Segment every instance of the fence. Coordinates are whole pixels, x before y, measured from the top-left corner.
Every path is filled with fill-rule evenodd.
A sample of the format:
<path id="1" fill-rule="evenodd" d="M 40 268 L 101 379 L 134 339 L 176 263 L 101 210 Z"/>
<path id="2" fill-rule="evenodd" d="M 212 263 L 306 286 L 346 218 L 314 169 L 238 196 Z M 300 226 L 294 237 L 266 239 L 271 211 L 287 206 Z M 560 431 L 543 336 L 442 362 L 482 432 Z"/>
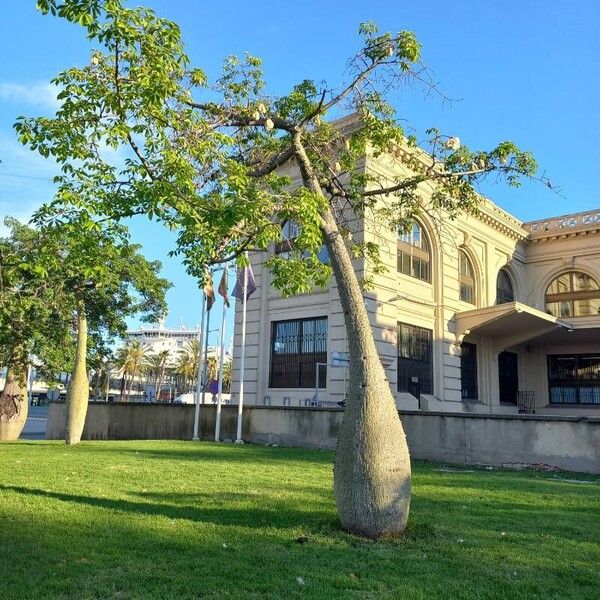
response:
<path id="1" fill-rule="evenodd" d="M 463 464 L 543 464 L 575 471 L 600 473 L 600 417 L 561 417 L 557 416 L 473 414 L 409 411 L 403 411 L 401 416 L 413 458 Z M 192 439 L 194 405 L 117 403 L 92 403 L 89 408 L 83 439 Z M 245 440 L 254 443 L 276 443 L 283 446 L 335 449 L 344 409 L 330 408 L 249 406 L 244 409 L 243 427 Z M 60 440 L 64 435 L 65 403 L 50 403 L 47 438 Z M 237 405 L 226 405 L 222 411 L 222 440 L 235 440 Z M 204 439 L 214 439 L 215 405 L 203 405 L 201 409 L 200 436 Z"/>

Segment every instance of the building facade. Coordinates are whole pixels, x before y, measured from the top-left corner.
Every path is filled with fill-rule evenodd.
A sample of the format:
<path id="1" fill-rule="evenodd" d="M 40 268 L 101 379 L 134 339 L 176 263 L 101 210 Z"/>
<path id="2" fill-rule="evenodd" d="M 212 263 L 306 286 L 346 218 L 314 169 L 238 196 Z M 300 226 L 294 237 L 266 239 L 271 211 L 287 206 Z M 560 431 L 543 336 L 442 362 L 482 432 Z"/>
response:
<path id="1" fill-rule="evenodd" d="M 428 210 L 431 186 L 421 186 L 424 211 L 410 231 L 397 234 L 366 220 L 354 224 L 354 238 L 377 243 L 388 271 L 377 275 L 365 259 L 355 261 L 359 277 L 369 276 L 374 284 L 364 297 L 379 352 L 400 409 L 494 413 L 534 412 L 538 414 L 600 414 L 600 210 L 523 223 L 488 200 L 483 200 L 477 214 L 465 214 L 451 221 L 445 214 Z M 347 390 L 346 335 L 338 293 L 333 279 L 327 288 L 285 299 L 272 287 L 260 254 L 251 258 L 258 288 L 248 301 L 244 390 L 246 403 L 280 405 L 335 405 L 343 402 Z M 235 318 L 233 392 L 234 402 L 239 392 L 239 360 L 241 340 L 241 307 L 237 304 Z M 366 166 L 385 178 L 404 168 L 393 155 L 368 160 Z"/>

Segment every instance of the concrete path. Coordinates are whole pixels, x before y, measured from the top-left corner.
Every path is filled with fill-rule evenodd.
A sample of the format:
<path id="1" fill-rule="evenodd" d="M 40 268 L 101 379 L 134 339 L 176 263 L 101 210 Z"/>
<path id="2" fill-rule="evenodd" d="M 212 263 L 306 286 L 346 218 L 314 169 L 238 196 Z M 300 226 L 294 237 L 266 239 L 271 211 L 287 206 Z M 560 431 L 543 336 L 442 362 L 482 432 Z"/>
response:
<path id="1" fill-rule="evenodd" d="M 44 440 L 46 435 L 48 406 L 30 406 L 26 423 L 19 439 L 36 440 Z"/>

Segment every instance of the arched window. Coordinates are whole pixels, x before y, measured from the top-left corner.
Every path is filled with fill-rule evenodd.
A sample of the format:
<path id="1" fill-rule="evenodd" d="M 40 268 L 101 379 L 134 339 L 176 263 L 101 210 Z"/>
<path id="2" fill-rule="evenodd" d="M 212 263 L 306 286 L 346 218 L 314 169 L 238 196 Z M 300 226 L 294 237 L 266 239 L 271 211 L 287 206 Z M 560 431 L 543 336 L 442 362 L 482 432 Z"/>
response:
<path id="1" fill-rule="evenodd" d="M 551 282 L 546 291 L 545 299 L 547 312 L 557 317 L 571 317 L 595 315 L 600 314 L 600 289 L 597 282 L 591 277 L 583 272 L 569 271 L 558 276 Z"/>
<path id="2" fill-rule="evenodd" d="M 460 296 L 460 300 L 475 305 L 475 284 L 474 269 L 470 259 L 464 251 L 459 250 L 459 276 Z"/>
<path id="3" fill-rule="evenodd" d="M 397 268 L 398 272 L 408 275 L 427 282 L 431 282 L 431 251 L 429 241 L 425 233 L 422 228 L 418 223 L 414 223 L 411 229 L 406 232 L 399 232 L 397 240 Z"/>
<path id="4" fill-rule="evenodd" d="M 282 241 L 275 244 L 274 252 L 279 255 L 285 257 L 289 257 L 289 254 L 293 247 L 294 242 L 301 232 L 300 225 L 296 222 L 292 220 L 286 220 L 281 226 Z M 317 257 L 322 264 L 330 264 L 330 258 L 325 244 L 322 244 L 317 253 Z"/>
<path id="5" fill-rule="evenodd" d="M 508 273 L 505 269 L 501 269 L 498 273 L 496 285 L 496 304 L 500 304 L 514 302 L 515 299 L 513 285 L 510 277 Z"/>

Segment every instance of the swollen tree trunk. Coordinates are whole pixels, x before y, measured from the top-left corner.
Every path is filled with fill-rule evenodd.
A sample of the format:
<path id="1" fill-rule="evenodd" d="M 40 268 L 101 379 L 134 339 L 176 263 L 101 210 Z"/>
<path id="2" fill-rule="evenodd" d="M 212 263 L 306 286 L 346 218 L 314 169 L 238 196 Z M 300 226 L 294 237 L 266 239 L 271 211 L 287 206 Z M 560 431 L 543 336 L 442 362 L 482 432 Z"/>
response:
<path id="1" fill-rule="evenodd" d="M 24 427 L 27 418 L 28 410 L 27 383 L 27 353 L 25 344 L 18 342 L 13 346 L 7 367 L 5 386 L 0 396 L 0 441 L 13 441 L 18 439 Z"/>
<path id="2" fill-rule="evenodd" d="M 337 446 L 334 473 L 334 493 L 342 526 L 347 531 L 370 538 L 377 538 L 401 533 L 406 527 L 409 513 L 411 489 L 411 469 L 408 447 L 393 395 L 378 354 L 359 282 L 350 255 L 331 210 L 327 207 L 322 214 L 322 228 L 339 293 L 349 342 L 349 386 L 344 417 Z M 323 194 L 300 140 L 296 138 L 295 149 L 304 183 L 314 194 Z"/>
<path id="3" fill-rule="evenodd" d="M 77 343 L 74 367 L 71 382 L 68 389 L 66 406 L 67 410 L 65 437 L 66 444 L 76 444 L 80 442 L 84 426 L 89 400 L 89 382 L 86 369 L 87 345 L 87 321 L 83 302 L 79 302 L 77 308 Z"/>

